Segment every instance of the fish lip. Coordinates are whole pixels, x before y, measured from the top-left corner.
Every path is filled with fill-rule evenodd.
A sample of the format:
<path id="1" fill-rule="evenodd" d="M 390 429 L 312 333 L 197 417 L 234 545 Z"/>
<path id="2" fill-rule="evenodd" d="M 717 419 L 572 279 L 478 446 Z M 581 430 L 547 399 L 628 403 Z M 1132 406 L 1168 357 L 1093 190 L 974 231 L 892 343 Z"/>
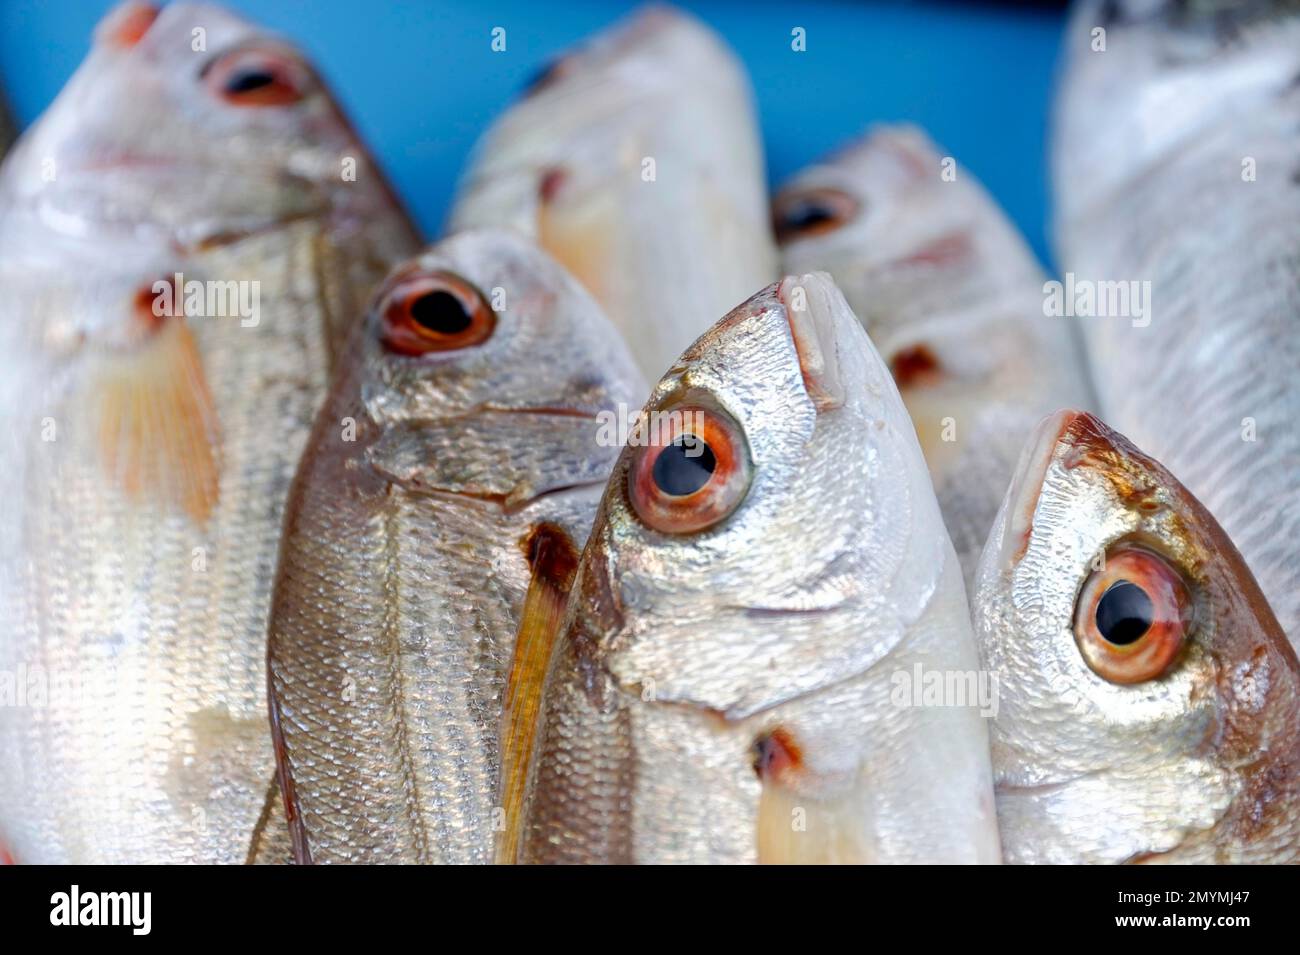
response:
<path id="1" fill-rule="evenodd" d="M 508 414 L 548 417 L 560 417 L 596 421 L 601 409 L 594 410 L 559 404 L 504 406 L 485 404 L 475 408 L 460 417 L 473 417 L 481 415 Z"/>
<path id="2" fill-rule="evenodd" d="M 995 781 L 994 786 L 995 797 L 1049 795 L 1061 791 L 1093 774 L 1087 774 L 1061 780 L 1032 784 L 1014 784 Z"/>
<path id="3" fill-rule="evenodd" d="M 1085 412 L 1063 408 L 1043 418 L 1035 427 L 1023 446 L 1005 502 L 1006 516 L 1000 550 L 1002 567 L 1010 567 L 1016 565 L 1027 550 L 1044 481 L 1059 446 L 1081 418 L 1095 419 Z"/>
<path id="4" fill-rule="evenodd" d="M 103 153 L 83 162 L 72 164 L 70 172 L 78 172 L 95 173 L 110 170 L 136 168 L 148 169 L 152 168 L 175 169 L 181 168 L 183 164 L 179 158 L 168 154 L 161 154 L 126 152 Z"/>
<path id="5" fill-rule="evenodd" d="M 847 336 L 841 334 L 841 325 L 846 319 L 838 306 L 843 303 L 842 295 L 829 275 L 822 271 L 798 275 L 788 275 L 777 284 L 777 298 L 785 314 L 807 394 L 818 414 L 842 407 L 846 396 L 838 347 Z M 805 299 L 803 308 L 795 308 L 791 298 L 796 288 L 802 289 Z"/>

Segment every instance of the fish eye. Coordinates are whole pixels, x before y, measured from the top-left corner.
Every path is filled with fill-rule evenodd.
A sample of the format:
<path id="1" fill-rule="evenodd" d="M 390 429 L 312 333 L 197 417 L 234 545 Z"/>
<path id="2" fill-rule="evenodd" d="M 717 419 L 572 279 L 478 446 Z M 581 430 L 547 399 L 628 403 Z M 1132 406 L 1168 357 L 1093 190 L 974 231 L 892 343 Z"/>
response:
<path id="1" fill-rule="evenodd" d="M 849 194 L 840 190 L 828 188 L 818 188 L 780 194 L 773 204 L 773 226 L 778 242 L 786 242 L 834 231 L 855 217 L 860 210 L 859 202 Z"/>
<path id="2" fill-rule="evenodd" d="M 628 492 L 631 505 L 641 520 L 654 530 L 672 534 L 692 533 L 713 526 L 728 517 L 746 496 L 752 471 L 748 446 L 740 427 L 728 416 L 717 411 L 689 404 L 651 413 L 638 427 L 637 440 L 645 442 L 635 449 L 628 474 Z"/>
<path id="3" fill-rule="evenodd" d="M 526 82 L 523 89 L 526 96 L 535 94 L 556 84 L 574 71 L 574 65 L 570 56 L 560 56 L 545 63 Z"/>
<path id="4" fill-rule="evenodd" d="M 481 344 L 492 335 L 496 322 L 495 315 L 483 293 L 467 280 L 451 272 L 437 270 L 413 274 L 399 275 L 379 292 L 377 312 L 380 318 L 381 340 L 389 350 L 405 355 L 419 356 L 431 353 L 454 351 Z"/>
<path id="5" fill-rule="evenodd" d="M 1102 570 L 1093 572 L 1083 586 L 1076 604 L 1074 628 L 1076 641 L 1087 665 L 1102 678 L 1116 684 L 1134 684 L 1156 679 L 1168 670 L 1185 644 L 1192 621 L 1192 608 L 1188 590 L 1181 575 L 1159 555 L 1140 546 L 1125 544 L 1108 553 Z"/>
<path id="6" fill-rule="evenodd" d="M 309 72 L 298 57 L 286 51 L 260 48 L 247 48 L 226 53 L 210 63 L 204 72 L 204 81 L 211 92 L 226 103 L 242 107 L 271 107 L 292 105 L 304 99 L 310 84 Z"/>

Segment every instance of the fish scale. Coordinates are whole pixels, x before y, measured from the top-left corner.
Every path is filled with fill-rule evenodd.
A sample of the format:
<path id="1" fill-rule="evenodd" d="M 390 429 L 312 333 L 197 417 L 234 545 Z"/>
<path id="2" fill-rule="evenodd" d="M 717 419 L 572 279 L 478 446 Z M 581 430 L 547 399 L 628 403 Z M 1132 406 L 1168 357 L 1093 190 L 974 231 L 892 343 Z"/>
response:
<path id="1" fill-rule="evenodd" d="M 983 722 L 972 700 L 933 707 L 896 701 L 890 690 L 912 679 L 914 665 L 943 672 L 976 669 L 959 563 L 942 524 L 914 431 L 887 369 L 828 274 L 813 272 L 764 288 L 726 315 L 676 362 L 652 393 L 647 413 L 699 406 L 707 423 L 688 425 L 714 451 L 714 465 L 702 488 L 656 512 L 651 505 L 669 436 L 627 446 L 613 471 L 582 559 L 542 699 L 522 860 L 536 863 L 993 862 L 999 857 Z M 714 512 L 715 496 L 730 494 L 730 506 Z M 701 527 L 694 523 L 698 508 L 715 517 Z"/>
<path id="2" fill-rule="evenodd" d="M 972 607 L 983 665 L 998 674 L 1000 706 L 991 725 L 990 740 L 1004 853 L 1012 863 L 1284 863 L 1299 858 L 1300 662 L 1237 550 L 1205 508 L 1160 464 L 1087 413 L 1064 411 L 1045 419 L 1030 439 L 983 552 Z M 1148 607 L 1125 621 L 1143 623 L 1141 632 L 1115 650 L 1099 609 L 1119 582 L 1144 590 Z"/>
<path id="3" fill-rule="evenodd" d="M 643 388 L 621 341 L 587 294 L 558 265 L 517 235 L 489 231 L 461 233 L 393 272 L 349 346 L 349 360 L 316 424 L 291 495 L 270 623 L 269 664 L 282 788 L 292 809 L 295 858 L 315 862 L 491 862 L 501 800 L 498 789 L 503 698 L 532 573 L 524 544 L 539 525 L 556 525 L 575 543 L 585 539 L 602 480 L 618 448 L 597 443 L 593 415 L 625 405 Z M 406 274 L 505 291 L 505 303 L 486 342 L 422 357 L 395 353 L 386 347 L 387 296 L 400 294 Z M 342 422 L 356 422 L 355 442 L 342 440 Z M 276 813 L 267 827 L 283 825 Z"/>
<path id="4" fill-rule="evenodd" d="M 569 50 L 482 135 L 460 186 L 447 230 L 489 226 L 512 227 L 533 238 L 587 287 L 628 342 L 647 377 L 656 377 L 721 313 L 777 275 L 778 265 L 767 219 L 762 152 L 749 85 L 742 66 L 720 37 L 690 14 L 668 6 L 650 4 Z M 672 307 L 648 316 L 647 308 L 669 289 L 679 290 Z"/>
<path id="5" fill-rule="evenodd" d="M 396 257 L 416 247 L 413 230 L 333 102 L 298 53 L 245 22 L 215 8 L 177 2 L 161 12 L 130 4 L 110 14 L 86 60 L 48 111 L 10 153 L 0 175 L 0 311 L 0 440 L 7 466 L 0 475 L 0 611 L 13 625 L 0 646 L 0 668 L 12 674 L 25 665 L 82 679 L 82 691 L 0 710 L 0 844 L 20 862 L 228 863 L 244 861 L 275 767 L 266 727 L 265 631 L 285 497 L 331 373 L 332 355 L 348 311 Z M 208 84 L 206 69 L 231 57 L 270 57 L 300 78 L 291 103 L 256 114 Z M 195 314 L 178 287 L 176 311 L 159 313 L 153 283 L 180 272 L 186 282 L 244 282 L 256 314 Z M 358 179 L 344 183 L 334 170 L 342 153 L 358 158 Z M 206 27 L 212 53 L 189 47 L 190 29 L 197 19 Z M 40 175 L 51 159 L 58 175 Z"/>
<path id="6" fill-rule="evenodd" d="M 1300 457 L 1300 248 L 1293 225 L 1300 214 L 1300 185 L 1294 181 L 1300 137 L 1300 19 L 1293 10 L 1266 5 L 1227 14 L 1234 27 L 1231 42 L 1210 36 L 1195 16 L 1170 24 L 1161 18 L 1114 25 L 1105 55 L 1084 53 L 1083 27 L 1093 22 L 1088 7 L 1076 19 L 1071 65 L 1062 89 L 1055 153 L 1059 248 L 1065 267 L 1086 280 L 1151 281 L 1150 325 L 1136 328 L 1127 317 L 1082 319 L 1093 370 L 1107 420 L 1168 467 L 1210 509 L 1244 556 L 1293 642 L 1300 639 L 1300 498 L 1293 489 Z M 1179 89 L 1182 122 L 1168 133 L 1159 121 L 1159 98 L 1143 93 L 1165 87 Z M 1256 180 L 1242 181 L 1245 157 L 1255 160 Z M 1248 419 L 1254 422 L 1256 440 L 1246 440 Z"/>
<path id="7" fill-rule="evenodd" d="M 89 705 L 6 715 L 0 759 L 7 765 L 40 766 L 21 782 L 0 784 L 6 815 L 3 835 L 19 860 L 152 861 L 236 860 L 256 817 L 273 764 L 265 727 L 265 683 L 261 657 L 281 507 L 328 373 L 320 311 L 309 306 L 287 276 L 304 274 L 293 257 L 311 255 L 315 226 L 302 224 L 193 263 L 195 271 L 229 274 L 235 257 L 238 271 L 261 282 L 263 316 L 258 328 L 244 329 L 235 318 L 193 324 L 221 421 L 223 461 L 220 501 L 203 528 L 165 509 L 146 507 L 106 490 L 91 418 L 77 410 L 94 408 L 94 395 L 74 394 L 67 403 L 32 403 L 68 426 L 58 452 L 32 464 L 22 521 L 22 540 L 36 542 L 15 581 L 20 597 L 9 609 L 24 623 L 17 639 L 4 643 L 6 669 L 12 671 L 31 654 L 52 672 L 81 671 L 87 678 L 108 677 L 101 667 L 117 668 L 116 692 Z M 122 794 L 119 803 L 76 799 L 77 791 Z M 205 814 L 207 829 L 178 837 L 178 827 Z M 192 571 L 196 548 L 204 549 L 207 571 Z M 217 646 L 194 640 L 201 632 L 225 635 Z M 306 378 L 300 384 L 284 377 L 289 369 Z"/>
<path id="8" fill-rule="evenodd" d="M 882 125 L 784 183 L 773 202 L 784 263 L 791 271 L 822 267 L 833 275 L 892 370 L 921 440 L 943 517 L 969 583 L 1024 439 L 1041 416 L 1064 406 L 1090 406 L 1094 401 L 1072 319 L 1044 314 L 1044 274 L 1021 237 L 966 167 L 953 166 L 953 178 L 944 177 L 944 150 L 919 129 L 904 125 Z M 809 206 L 826 212 L 829 220 L 800 223 L 796 216 Z M 920 356 L 920 372 L 909 370 L 908 356 Z"/>

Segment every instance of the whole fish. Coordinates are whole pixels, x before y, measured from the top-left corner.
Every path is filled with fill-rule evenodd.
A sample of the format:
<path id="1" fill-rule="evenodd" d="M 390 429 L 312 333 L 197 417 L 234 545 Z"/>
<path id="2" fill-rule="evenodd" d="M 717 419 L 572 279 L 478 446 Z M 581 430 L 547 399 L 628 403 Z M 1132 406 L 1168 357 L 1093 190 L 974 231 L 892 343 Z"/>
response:
<path id="1" fill-rule="evenodd" d="M 1060 96 L 1054 159 L 1060 257 L 1074 282 L 1076 311 L 1093 315 L 1082 320 L 1105 419 L 1165 465 L 1208 507 L 1243 555 L 1290 638 L 1300 641 L 1300 499 L 1295 482 L 1300 466 L 1300 293 L 1300 89 L 1300 7 L 1287 1 L 1242 4 L 1208 3 L 1107 4 L 1080 8 L 1068 37 L 1070 63 Z"/>
<path id="2" fill-rule="evenodd" d="M 0 506 L 0 672 L 14 675 L 14 698 L 0 708 L 0 841 L 19 862 L 143 863 L 242 862 L 275 770 L 266 719 L 265 630 L 284 499 L 328 376 L 346 313 L 400 251 L 417 247 L 413 231 L 357 139 L 306 61 L 290 47 L 217 8 L 177 2 L 160 13 L 139 3 L 120 6 L 100 25 L 91 53 L 47 112 L 12 151 L 0 175 Z"/>
<path id="3" fill-rule="evenodd" d="M 588 288 L 629 343 L 643 371 L 652 382 L 718 317 L 758 287 L 777 278 L 776 254 L 767 221 L 765 175 L 749 86 L 742 66 L 714 33 L 692 17 L 667 6 L 646 7 L 555 61 L 526 94 L 482 138 L 453 210 L 449 227 L 510 226 L 530 235 Z M 671 308 L 649 315 L 645 308 L 671 288 L 682 290 Z"/>
<path id="4" fill-rule="evenodd" d="M 977 662 L 959 566 L 943 526 L 911 422 L 883 363 L 830 278 L 821 272 L 772 284 L 733 310 L 686 352 L 653 391 L 640 440 L 630 442 L 615 468 L 579 567 L 565 627 L 543 695 L 521 859 L 530 862 L 707 863 L 794 862 L 993 862 L 999 859 L 985 726 L 974 701 L 926 699 L 921 686 L 927 674 L 975 679 Z"/>
<path id="5" fill-rule="evenodd" d="M 998 676 L 1000 705 L 990 733 L 1003 846 L 1008 861 L 1020 863 L 1223 862 L 1300 862 L 1300 663 L 1241 556 L 1208 511 L 1164 467 L 1089 414 L 1065 411 L 1045 419 L 1028 443 L 981 561 L 973 608 L 984 664 Z"/>
<path id="6" fill-rule="evenodd" d="M 497 832 L 517 832 L 518 804 L 499 790 L 502 761 L 519 762 L 521 752 L 498 744 L 504 725 L 531 712 L 540 677 L 527 677 L 544 668 L 576 560 L 620 445 L 603 414 L 637 399 L 646 390 L 621 339 L 585 290 L 531 242 L 509 231 L 485 230 L 457 234 L 397 269 L 381 287 L 315 427 L 291 494 L 272 610 L 269 652 L 273 723 L 295 854 L 299 862 L 487 862 L 495 859 Z"/>
<path id="7" fill-rule="evenodd" d="M 945 163 L 945 155 L 921 130 L 910 126 L 880 126 L 850 146 L 797 174 L 779 191 L 773 205 L 774 222 L 787 272 L 824 268 L 832 274 L 890 368 L 917 431 L 944 518 L 969 586 L 981 551 L 1027 434 L 1043 415 L 1062 407 L 1093 404 L 1077 334 L 1069 320 L 1044 315 L 1043 272 L 1021 237 L 969 171 Z"/>

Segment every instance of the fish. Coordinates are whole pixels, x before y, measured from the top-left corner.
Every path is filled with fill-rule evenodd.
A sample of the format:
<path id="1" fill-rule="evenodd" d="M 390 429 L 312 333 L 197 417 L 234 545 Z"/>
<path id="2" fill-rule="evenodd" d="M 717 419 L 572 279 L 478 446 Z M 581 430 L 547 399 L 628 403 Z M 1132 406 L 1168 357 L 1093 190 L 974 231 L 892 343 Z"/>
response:
<path id="1" fill-rule="evenodd" d="M 989 732 L 1005 861 L 1012 863 L 1275 863 L 1300 861 L 1300 668 L 1292 645 L 1238 550 L 1211 514 L 1167 468 L 1091 414 L 1066 409 L 1044 419 L 1029 439 L 983 554 L 971 605 L 983 664 L 998 677 L 1000 705 Z"/>
<path id="2" fill-rule="evenodd" d="M 889 366 L 918 433 L 946 525 L 970 587 L 983 546 L 1026 437 L 1043 416 L 1062 407 L 1091 407 L 1094 402 L 1078 334 L 1070 318 L 1048 318 L 1043 311 L 1044 272 L 1025 242 L 978 181 L 914 125 L 875 125 L 866 135 L 791 177 L 773 199 L 773 221 L 787 272 L 823 268 L 833 276 Z"/>
<path id="3" fill-rule="evenodd" d="M 579 553 L 620 446 L 610 418 L 637 406 L 647 389 L 625 344 L 588 293 L 563 268 L 526 238 L 507 229 L 461 231 L 396 268 L 376 292 L 314 429 L 290 495 L 269 628 L 269 680 L 279 779 L 295 860 L 301 863 L 490 863 L 498 858 L 498 842 L 518 833 L 518 787 L 501 768 L 528 759 L 527 734 L 506 729 L 534 723 L 540 669 L 545 669 Z"/>
<path id="4" fill-rule="evenodd" d="M 1000 858 L 984 717 L 968 701 L 922 699 L 923 673 L 974 678 L 978 664 L 960 570 L 941 518 L 912 424 L 885 365 L 829 275 L 815 272 L 770 284 L 731 311 L 686 351 L 659 382 L 613 472 L 581 560 L 543 689 L 528 774 L 519 863 L 727 863 L 996 862 Z"/>
<path id="5" fill-rule="evenodd" d="M 1288 3 L 1111 5 L 1080 7 L 1067 36 L 1068 64 L 1057 99 L 1053 154 L 1057 256 L 1072 279 L 1104 419 L 1171 470 L 1212 513 L 1245 559 L 1287 634 L 1300 641 L 1300 500 L 1294 481 L 1300 462 L 1300 243 L 1294 226 L 1300 205 L 1300 8 Z"/>
<path id="6" fill-rule="evenodd" d="M 523 96 L 480 137 L 449 217 L 448 231 L 487 226 L 508 226 L 532 237 L 586 286 L 627 340 L 647 379 L 653 382 L 721 314 L 778 275 L 777 255 L 768 224 L 765 171 L 750 88 L 742 65 L 714 32 L 691 16 L 669 6 L 646 6 L 555 59 Z M 668 289 L 679 289 L 671 308 L 647 314 L 647 303 L 661 299 Z"/>
<path id="7" fill-rule="evenodd" d="M 126 2 L 100 22 L 91 51 L 51 106 L 10 152 L 0 173 L 0 455 L 0 613 L 9 624 L 0 646 L 0 672 L 9 676 L 9 704 L 0 708 L 0 844 L 20 863 L 242 863 L 276 769 L 266 713 L 265 630 L 284 501 L 354 306 L 401 256 L 420 248 L 414 228 L 311 65 L 287 43 L 216 7 L 177 2 L 162 10 Z"/>

